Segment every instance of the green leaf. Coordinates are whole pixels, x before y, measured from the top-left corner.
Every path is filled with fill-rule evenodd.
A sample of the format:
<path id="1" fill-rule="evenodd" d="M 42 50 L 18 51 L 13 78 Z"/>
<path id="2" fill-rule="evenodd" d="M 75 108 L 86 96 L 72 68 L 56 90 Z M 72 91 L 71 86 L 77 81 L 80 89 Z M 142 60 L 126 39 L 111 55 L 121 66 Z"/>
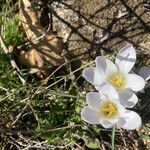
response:
<path id="1" fill-rule="evenodd" d="M 99 148 L 98 143 L 94 142 L 89 142 L 86 146 L 89 148 L 95 149 Z"/>

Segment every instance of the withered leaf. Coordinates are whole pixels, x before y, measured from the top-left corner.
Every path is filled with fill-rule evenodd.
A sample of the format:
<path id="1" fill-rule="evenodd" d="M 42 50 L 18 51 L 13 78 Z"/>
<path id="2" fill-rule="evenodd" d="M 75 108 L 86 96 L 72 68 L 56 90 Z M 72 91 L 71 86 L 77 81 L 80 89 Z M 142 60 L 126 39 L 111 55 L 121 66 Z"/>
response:
<path id="1" fill-rule="evenodd" d="M 20 23 L 25 33 L 30 45 L 30 50 L 26 52 L 25 51 L 21 51 L 20 56 L 20 62 L 30 67 L 31 68 L 44 68 L 44 65 L 47 63 L 57 66 L 61 65 L 65 61 L 63 57 L 62 56 L 63 43 L 61 38 L 58 37 L 57 34 L 56 34 L 51 31 L 47 31 L 40 25 L 38 16 L 37 11 L 32 8 L 32 5 L 30 1 L 28 0 L 22 0 L 20 6 L 20 11 L 19 15 Z"/>

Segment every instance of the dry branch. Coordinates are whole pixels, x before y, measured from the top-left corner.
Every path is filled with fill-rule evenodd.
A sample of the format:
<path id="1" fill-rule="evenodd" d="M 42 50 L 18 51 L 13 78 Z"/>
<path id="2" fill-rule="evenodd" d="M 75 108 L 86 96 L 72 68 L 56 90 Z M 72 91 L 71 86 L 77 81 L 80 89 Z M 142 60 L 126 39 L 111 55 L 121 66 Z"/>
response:
<path id="1" fill-rule="evenodd" d="M 5 44 L 4 43 L 2 36 L 0 34 L 0 40 L 1 46 L 3 50 L 8 58 L 13 68 L 17 73 L 17 75 L 18 75 L 20 79 L 23 84 L 23 86 L 26 82 L 24 79 L 22 74 L 20 70 L 12 57 L 12 56 L 9 52 Z"/>

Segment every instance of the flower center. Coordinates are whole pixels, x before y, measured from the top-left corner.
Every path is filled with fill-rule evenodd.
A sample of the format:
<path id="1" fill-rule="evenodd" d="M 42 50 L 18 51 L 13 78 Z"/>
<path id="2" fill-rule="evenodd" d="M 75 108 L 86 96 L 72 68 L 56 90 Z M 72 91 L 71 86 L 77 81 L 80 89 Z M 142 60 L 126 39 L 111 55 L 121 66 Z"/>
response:
<path id="1" fill-rule="evenodd" d="M 114 104 L 110 102 L 108 102 L 102 109 L 103 112 L 106 113 L 107 116 L 110 117 L 115 114 L 117 110 Z"/>
<path id="2" fill-rule="evenodd" d="M 120 74 L 116 74 L 111 76 L 107 79 L 107 80 L 114 85 L 117 90 L 119 91 L 123 89 L 124 85 L 123 79 L 121 75 Z"/>

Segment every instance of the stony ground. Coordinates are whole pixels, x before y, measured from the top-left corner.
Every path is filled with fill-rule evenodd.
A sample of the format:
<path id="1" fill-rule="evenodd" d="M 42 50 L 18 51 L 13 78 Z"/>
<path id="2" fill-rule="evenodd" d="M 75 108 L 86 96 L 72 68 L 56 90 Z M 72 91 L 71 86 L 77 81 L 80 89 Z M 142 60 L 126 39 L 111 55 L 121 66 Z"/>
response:
<path id="1" fill-rule="evenodd" d="M 150 36 L 149 34 L 150 30 L 149 26 L 150 22 L 150 5 L 148 1 L 140 0 L 126 0 L 126 4 L 124 0 L 94 0 L 90 1 L 84 0 L 67 0 L 65 1 L 59 1 L 52 4 L 54 10 L 57 14 L 54 13 L 54 27 L 57 32 L 64 38 L 64 41 L 68 42 L 68 50 L 77 56 L 81 55 L 85 57 L 84 53 L 93 58 L 97 55 L 105 53 L 115 53 L 116 51 L 127 43 L 132 43 L 137 49 L 139 53 L 138 54 L 146 55 L 149 59 L 150 50 L 149 52 L 150 46 Z M 146 60 L 145 62 L 149 64 Z"/>

